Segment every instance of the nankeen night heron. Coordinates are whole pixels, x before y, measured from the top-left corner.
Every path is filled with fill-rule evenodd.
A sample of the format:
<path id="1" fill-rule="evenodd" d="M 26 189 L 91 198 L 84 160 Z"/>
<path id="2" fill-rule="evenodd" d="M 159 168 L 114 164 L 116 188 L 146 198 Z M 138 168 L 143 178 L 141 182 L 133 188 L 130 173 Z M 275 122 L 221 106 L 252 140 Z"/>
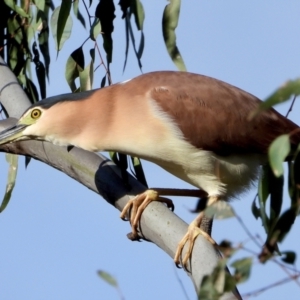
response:
<path id="1" fill-rule="evenodd" d="M 58 145 L 75 146 L 91 151 L 111 150 L 139 157 L 155 163 L 174 175 L 200 189 L 207 200 L 207 205 L 211 205 L 219 200 L 227 201 L 248 189 L 257 178 L 260 166 L 267 161 L 267 151 L 271 142 L 280 135 L 294 131 L 298 126 L 272 109 L 261 113 L 249 122 L 249 114 L 257 108 L 261 101 L 251 94 L 221 81 L 204 76 L 183 72 L 166 71 L 149 73 L 130 80 L 101 89 L 80 93 L 71 99 L 67 94 L 51 100 L 43 100 L 33 105 L 25 112 L 15 126 L 4 131 L 0 136 L 0 144 L 29 139 L 48 141 Z M 125 218 L 129 209 L 133 235 L 137 235 L 139 220 L 144 209 L 152 201 L 161 201 L 172 207 L 170 200 L 162 197 L 164 191 L 148 190 L 129 201 L 120 216 Z M 201 233 L 214 244 L 210 236 L 199 228 L 204 217 L 203 210 L 189 226 L 188 231 L 179 244 L 174 260 L 179 265 L 183 246 L 189 242 L 188 250 L 182 261 L 184 268 L 191 254 L 195 238 Z M 291 143 L 294 148 L 300 141 L 300 134 L 296 133 L 290 136 Z"/>

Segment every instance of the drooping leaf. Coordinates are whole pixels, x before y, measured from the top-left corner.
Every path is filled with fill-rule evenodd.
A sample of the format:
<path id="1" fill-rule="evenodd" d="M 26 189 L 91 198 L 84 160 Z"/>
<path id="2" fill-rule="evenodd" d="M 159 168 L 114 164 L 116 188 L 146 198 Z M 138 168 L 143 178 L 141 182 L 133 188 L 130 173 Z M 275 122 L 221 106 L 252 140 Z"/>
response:
<path id="1" fill-rule="evenodd" d="M 38 101 L 39 99 L 38 91 L 37 90 L 36 86 L 31 79 L 29 79 L 25 74 L 24 79 L 25 77 L 25 83 L 24 88 L 23 86 L 25 92 L 29 99 L 30 99 L 31 103 L 34 103 Z"/>
<path id="2" fill-rule="evenodd" d="M 90 30 L 90 38 L 94 41 L 96 40 L 98 36 L 101 32 L 101 24 L 99 18 L 95 18 Z"/>
<path id="3" fill-rule="evenodd" d="M 66 0 L 62 1 L 63 5 L 64 3 L 62 13 L 60 13 L 61 7 L 57 7 L 54 11 L 51 17 L 51 22 L 50 22 L 54 40 L 57 51 L 61 50 L 66 40 L 70 38 L 73 23 L 72 19 L 69 13 L 70 11 L 71 4 L 71 0 Z"/>
<path id="4" fill-rule="evenodd" d="M 105 49 L 107 59 L 107 63 L 110 64 L 112 61 L 113 42 L 112 37 L 112 33 L 114 29 L 113 22 L 113 21 L 115 17 L 114 11 L 115 13 L 115 6 L 113 0 L 100 0 L 96 8 L 95 15 L 100 21 L 102 29 L 103 45 L 104 51 Z"/>
<path id="5" fill-rule="evenodd" d="M 122 18 L 123 20 L 126 16 L 128 12 L 129 6 L 130 8 L 131 0 L 120 0 L 118 4 L 119 4 L 123 14 L 122 13 Z"/>
<path id="6" fill-rule="evenodd" d="M 133 31 L 131 26 L 130 19 L 128 22 L 128 30 L 130 38 L 132 42 L 132 44 L 136 58 L 137 58 L 139 67 L 142 72 L 142 65 L 138 51 L 136 50 L 135 39 Z"/>
<path id="7" fill-rule="evenodd" d="M 18 166 L 18 155 L 11 154 L 7 153 L 6 156 L 6 161 L 7 161 L 9 165 L 9 169 L 6 187 L 5 194 L 2 201 L 0 208 L 0 213 L 4 211 L 4 210 L 7 206 L 11 198 L 12 193 L 15 185 L 16 178 Z"/>
<path id="8" fill-rule="evenodd" d="M 145 175 L 143 169 L 141 161 L 138 157 L 131 157 L 132 162 L 134 169 L 135 174 L 138 181 L 142 183 L 144 186 L 148 187 Z"/>
<path id="9" fill-rule="evenodd" d="M 199 300 L 211 300 L 211 299 L 215 300 L 220 299 L 222 295 L 226 292 L 232 291 L 235 287 L 235 281 L 231 275 L 226 270 L 226 260 L 224 259 L 219 261 L 211 274 L 204 276 L 199 290 L 198 297 Z"/>
<path id="10" fill-rule="evenodd" d="M 283 197 L 283 190 L 284 180 L 283 176 L 277 177 L 272 174 L 271 173 L 271 177 L 270 198 L 270 224 L 271 228 L 273 227 L 277 220 L 281 212 Z"/>
<path id="11" fill-rule="evenodd" d="M 102 78 L 100 86 L 102 89 L 105 85 L 106 81 L 106 75 Z"/>
<path id="12" fill-rule="evenodd" d="M 33 1 L 38 9 L 42 11 L 46 10 L 45 9 L 45 0 L 33 0 Z"/>
<path id="13" fill-rule="evenodd" d="M 29 16 L 22 8 L 17 5 L 15 0 L 4 0 L 4 1 L 6 4 L 8 6 L 17 13 L 21 16 L 24 17 L 29 18 Z"/>
<path id="14" fill-rule="evenodd" d="M 83 16 L 79 10 L 78 4 L 79 6 L 79 0 L 74 0 L 73 3 L 73 10 L 74 14 L 83 26 L 84 28 L 86 27 L 85 20 Z"/>
<path id="15" fill-rule="evenodd" d="M 290 152 L 291 148 L 290 143 L 289 136 L 290 135 L 286 134 L 278 137 L 274 140 L 269 148 L 268 154 L 271 167 L 275 175 L 275 176 L 279 177 L 283 175 L 284 170 L 283 167 L 283 163 Z"/>
<path id="16" fill-rule="evenodd" d="M 87 65 L 83 71 L 79 72 L 80 84 L 80 89 L 81 93 L 83 91 L 91 90 L 93 86 L 93 79 L 94 71 L 93 64 L 93 60 L 91 60 L 90 64 Z"/>
<path id="17" fill-rule="evenodd" d="M 79 77 L 79 72 L 83 72 L 85 62 L 84 61 L 84 56 L 83 52 L 82 47 L 80 47 L 73 51 L 67 61 L 66 66 L 65 73 L 65 77 L 70 87 L 73 92 L 76 90 L 75 79 Z"/>
<path id="18" fill-rule="evenodd" d="M 300 78 L 294 80 L 290 80 L 285 83 L 280 87 L 271 95 L 263 102 L 260 105 L 256 110 L 251 113 L 250 118 L 251 118 L 255 117 L 258 113 L 262 111 L 270 108 L 277 104 L 282 103 L 290 99 L 293 95 L 297 96 L 300 95 Z"/>
<path id="19" fill-rule="evenodd" d="M 36 42 L 34 42 L 32 46 L 32 51 L 34 55 L 33 60 L 33 61 L 35 64 L 36 74 L 38 81 L 40 89 L 40 93 L 41 99 L 47 98 L 46 97 L 46 73 L 45 68 L 42 62 L 40 61 L 39 56 L 39 51 L 38 53 Z"/>
<path id="20" fill-rule="evenodd" d="M 297 216 L 300 212 L 300 147 L 299 145 L 296 154 L 296 156 L 294 162 L 295 163 L 291 165 L 293 176 L 293 182 L 290 184 L 293 184 L 293 188 L 294 192 L 292 195 L 291 199 L 292 201 L 291 206 L 295 208 Z"/>
<path id="21" fill-rule="evenodd" d="M 237 260 L 230 265 L 234 268 L 235 268 L 235 270 L 234 277 L 237 283 L 240 283 L 246 281 L 249 277 L 251 272 L 252 262 L 252 258 L 250 257 L 246 258 L 245 258 Z"/>
<path id="22" fill-rule="evenodd" d="M 172 60 L 176 66 L 180 71 L 186 71 L 185 65 L 178 48 L 176 44 L 176 36 L 175 31 L 177 27 L 178 23 L 179 16 L 180 10 L 181 0 L 170 0 L 170 4 L 166 5 L 163 15 L 162 26 L 163 35 L 166 47 L 169 54 Z"/>
<path id="23" fill-rule="evenodd" d="M 256 220 L 257 219 L 260 217 L 261 217 L 260 210 L 257 206 L 256 203 L 256 201 L 257 197 L 256 196 L 252 203 L 251 209 L 252 213 Z"/>
<path id="24" fill-rule="evenodd" d="M 145 14 L 143 6 L 140 0 L 131 0 L 130 3 L 131 12 L 133 13 L 135 20 L 136 25 L 138 30 L 143 30 L 143 25 L 145 17 Z"/>
<path id="25" fill-rule="evenodd" d="M 280 254 L 282 254 L 281 260 L 288 264 L 294 264 L 296 260 L 297 256 L 295 252 L 291 251 L 284 251 Z"/>
<path id="26" fill-rule="evenodd" d="M 129 187 L 129 183 L 127 170 L 128 166 L 127 155 L 121 153 L 110 151 L 109 154 L 111 159 L 120 169 L 123 182 L 125 186 Z"/>
<path id="27" fill-rule="evenodd" d="M 106 272 L 102 270 L 98 270 L 100 271 L 97 271 L 98 276 L 102 279 L 107 283 L 116 288 L 118 287 L 118 283 L 116 279 L 113 276 Z"/>
<path id="28" fill-rule="evenodd" d="M 65 0 L 61 2 L 61 5 L 59 11 L 57 22 L 57 41 L 58 49 L 60 49 L 60 44 L 62 37 L 64 33 L 66 24 L 67 24 L 68 18 L 70 18 L 70 12 L 72 1 L 73 0 Z"/>
<path id="29" fill-rule="evenodd" d="M 47 78 L 49 79 L 49 69 L 50 63 L 49 44 L 49 30 L 50 29 L 46 28 L 42 30 L 38 36 L 39 48 L 43 56 L 45 64 L 45 70 Z"/>
<path id="30" fill-rule="evenodd" d="M 281 242 L 289 231 L 294 223 L 296 216 L 295 210 L 294 208 L 290 208 L 281 215 L 273 230 L 268 237 L 268 242 L 272 245 L 274 245 L 277 241 Z"/>

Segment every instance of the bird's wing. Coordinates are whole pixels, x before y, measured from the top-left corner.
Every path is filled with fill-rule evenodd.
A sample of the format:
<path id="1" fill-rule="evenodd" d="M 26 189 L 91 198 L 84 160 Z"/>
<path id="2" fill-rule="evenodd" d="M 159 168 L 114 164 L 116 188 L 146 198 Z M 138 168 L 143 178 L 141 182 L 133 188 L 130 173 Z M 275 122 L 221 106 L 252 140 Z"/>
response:
<path id="1" fill-rule="evenodd" d="M 249 119 L 249 115 L 261 102 L 258 98 L 238 88 L 221 81 L 208 77 L 195 74 L 180 72 L 158 72 L 149 74 L 148 82 L 151 98 L 156 101 L 163 111 L 170 115 L 183 133 L 184 137 L 196 147 L 206 150 L 213 151 L 220 155 L 224 155 L 244 153 L 256 153 L 261 154 L 266 153 L 271 142 L 278 136 L 295 130 L 298 126 L 272 109 L 263 112 L 251 121 Z M 300 140 L 300 133 L 292 136 L 292 143 L 298 143 Z"/>

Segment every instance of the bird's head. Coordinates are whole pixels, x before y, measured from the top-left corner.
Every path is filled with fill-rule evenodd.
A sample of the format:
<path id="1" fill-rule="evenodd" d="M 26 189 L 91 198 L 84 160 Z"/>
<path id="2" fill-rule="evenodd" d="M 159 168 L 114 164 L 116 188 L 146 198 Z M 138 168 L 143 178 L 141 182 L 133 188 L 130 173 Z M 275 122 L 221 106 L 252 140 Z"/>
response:
<path id="1" fill-rule="evenodd" d="M 0 133 L 0 145 L 22 140 L 30 140 L 28 139 L 37 140 L 46 140 L 45 132 L 43 133 L 44 124 L 43 123 L 47 122 L 47 118 L 44 119 L 45 109 L 39 106 L 34 105 L 25 112 L 14 126 L 8 128 Z"/>
<path id="2" fill-rule="evenodd" d="M 0 133 L 0 145 L 23 140 L 37 140 L 48 141 L 58 145 L 65 146 L 71 145 L 75 130 L 79 131 L 76 116 L 78 116 L 78 111 L 73 110 L 78 106 L 77 110 L 82 109 L 80 105 L 72 105 L 75 101 L 66 101 L 67 98 L 58 98 L 55 97 L 43 100 L 33 105 L 25 111 L 16 124 Z"/>

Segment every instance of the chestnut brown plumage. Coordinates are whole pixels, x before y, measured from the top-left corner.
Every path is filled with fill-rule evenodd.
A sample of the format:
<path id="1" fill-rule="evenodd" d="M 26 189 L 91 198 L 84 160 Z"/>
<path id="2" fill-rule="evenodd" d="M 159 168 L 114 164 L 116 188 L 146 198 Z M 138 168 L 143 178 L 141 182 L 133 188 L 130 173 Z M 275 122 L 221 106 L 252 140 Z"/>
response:
<path id="1" fill-rule="evenodd" d="M 249 121 L 249 116 L 262 102 L 254 96 L 233 86 L 215 79 L 191 73 L 166 71 L 149 73 L 128 81 L 97 90 L 71 95 L 63 95 L 41 101 L 35 104 L 26 111 L 15 126 L 0 134 L 0 144 L 27 139 L 36 139 L 48 141 L 60 145 L 74 145 L 90 151 L 112 150 L 139 157 L 155 163 L 174 175 L 200 189 L 199 195 L 208 198 L 208 206 L 219 200 L 228 200 L 247 190 L 257 178 L 260 166 L 266 162 L 268 147 L 277 136 L 294 131 L 298 126 L 272 109 L 263 112 Z M 127 212 L 131 209 L 130 220 L 134 239 L 137 235 L 138 223 L 143 211 L 151 201 L 161 201 L 172 207 L 171 201 L 160 196 L 168 194 L 177 194 L 179 191 L 162 190 L 148 190 L 130 201 L 121 214 L 121 218 L 126 218 Z M 182 261 L 184 268 L 191 254 L 195 238 L 201 234 L 213 243 L 213 239 L 199 228 L 204 217 L 202 212 L 190 225 L 187 233 L 179 244 L 174 260 L 179 264 L 183 246 L 189 242 L 188 250 Z M 292 149 L 300 142 L 300 132 L 291 136 Z"/>

